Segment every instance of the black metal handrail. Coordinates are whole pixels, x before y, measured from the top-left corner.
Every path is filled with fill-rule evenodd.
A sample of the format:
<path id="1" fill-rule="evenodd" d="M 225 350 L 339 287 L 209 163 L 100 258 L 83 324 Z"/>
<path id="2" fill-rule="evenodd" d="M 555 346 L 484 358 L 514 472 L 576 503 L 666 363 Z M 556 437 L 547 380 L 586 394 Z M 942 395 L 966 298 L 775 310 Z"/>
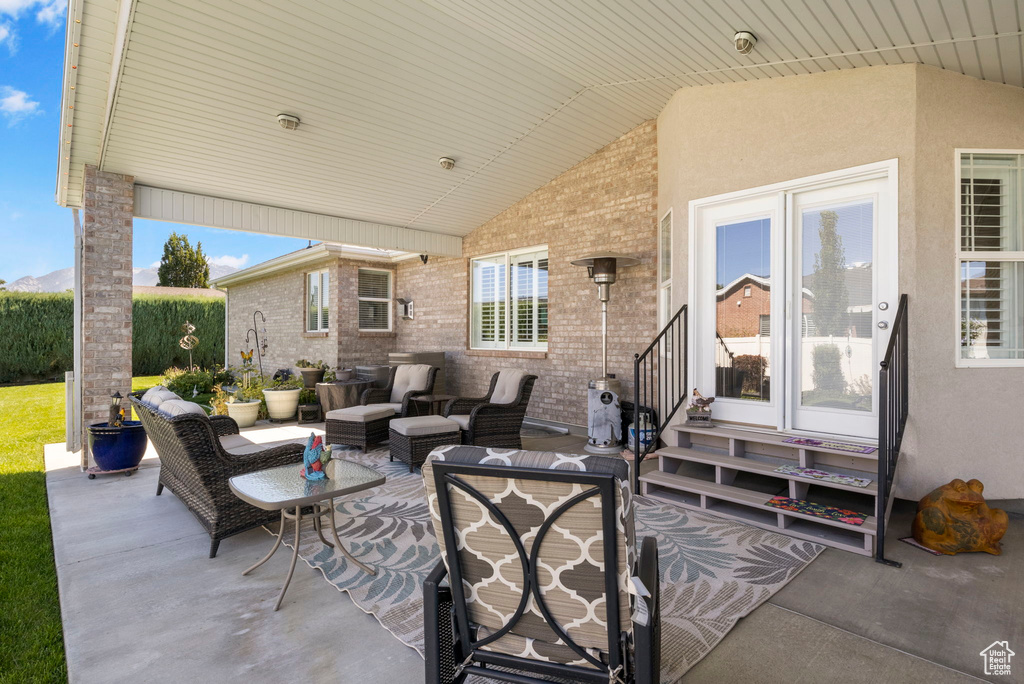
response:
<path id="1" fill-rule="evenodd" d="M 909 400 L 907 294 L 900 296 L 899 305 L 892 324 L 892 332 L 879 371 L 878 381 L 879 405 L 877 504 L 876 509 L 876 547 L 875 558 L 877 562 L 901 568 L 901 563 L 887 559 L 884 554 L 886 515 L 908 415 Z"/>
<path id="2" fill-rule="evenodd" d="M 663 430 L 667 427 L 687 396 L 687 306 L 683 305 L 643 352 L 634 356 L 634 405 L 633 424 L 635 437 L 633 447 L 635 456 L 633 472 L 634 491 L 639 493 L 639 476 L 641 463 L 650 452 L 656 449 Z M 658 416 L 653 435 L 646 445 L 641 444 L 640 417 L 645 414 Z"/>

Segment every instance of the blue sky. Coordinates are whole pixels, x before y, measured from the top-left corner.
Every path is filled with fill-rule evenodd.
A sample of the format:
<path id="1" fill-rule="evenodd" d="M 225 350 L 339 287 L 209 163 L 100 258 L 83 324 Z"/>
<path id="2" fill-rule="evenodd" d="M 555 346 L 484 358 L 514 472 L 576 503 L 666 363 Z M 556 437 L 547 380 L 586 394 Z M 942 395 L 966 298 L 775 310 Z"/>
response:
<path id="1" fill-rule="evenodd" d="M 0 278 L 10 282 L 26 275 L 38 276 L 73 265 L 71 210 L 60 207 L 53 202 L 56 172 L 66 0 L 0 0 Z M 192 242 L 201 241 L 205 252 L 213 260 L 242 268 L 305 246 L 306 241 L 136 219 L 134 235 L 134 261 L 136 267 L 147 267 L 160 260 L 163 244 L 171 230 L 187 234 Z"/>

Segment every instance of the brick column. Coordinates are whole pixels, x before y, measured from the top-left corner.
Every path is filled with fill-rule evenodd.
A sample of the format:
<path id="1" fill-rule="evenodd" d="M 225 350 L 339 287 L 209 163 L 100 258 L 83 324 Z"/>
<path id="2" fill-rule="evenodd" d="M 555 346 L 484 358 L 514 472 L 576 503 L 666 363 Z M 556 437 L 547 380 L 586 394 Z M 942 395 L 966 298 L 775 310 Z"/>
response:
<path id="1" fill-rule="evenodd" d="M 99 171 L 96 167 L 86 165 L 83 207 L 82 240 L 82 267 L 77 279 L 82 295 L 82 371 L 81 375 L 83 426 L 83 448 L 87 448 L 87 425 L 108 420 L 110 395 L 117 391 L 126 396 L 131 389 L 132 367 L 132 319 L 134 178 L 130 176 Z"/>

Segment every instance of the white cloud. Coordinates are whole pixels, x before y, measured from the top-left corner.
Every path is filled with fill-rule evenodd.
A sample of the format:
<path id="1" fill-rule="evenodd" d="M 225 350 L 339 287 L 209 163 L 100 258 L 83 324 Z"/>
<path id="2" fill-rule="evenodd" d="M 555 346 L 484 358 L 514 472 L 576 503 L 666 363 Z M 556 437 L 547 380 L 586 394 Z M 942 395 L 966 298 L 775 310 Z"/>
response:
<path id="1" fill-rule="evenodd" d="M 27 116 L 43 112 L 39 107 L 39 102 L 32 100 L 27 93 L 8 86 L 0 86 L 0 114 L 4 115 L 12 126 Z"/>
<path id="2" fill-rule="evenodd" d="M 67 6 L 67 0 L 0 0 L 0 17 L 5 15 L 17 20 L 24 12 L 34 10 L 37 21 L 54 28 L 60 25 L 65 19 Z"/>
<path id="3" fill-rule="evenodd" d="M 41 6 L 36 15 L 37 20 L 41 23 L 54 27 L 59 26 L 65 17 L 67 10 L 67 0 L 51 0 L 48 2 L 41 3 Z"/>
<path id="4" fill-rule="evenodd" d="M 148 268 L 158 268 L 162 262 L 158 260 L 150 264 Z"/>
<path id="5" fill-rule="evenodd" d="M 244 254 L 239 257 L 229 255 L 225 255 L 213 257 L 208 257 L 207 262 L 213 265 L 227 266 L 240 269 L 249 261 L 249 254 Z"/>

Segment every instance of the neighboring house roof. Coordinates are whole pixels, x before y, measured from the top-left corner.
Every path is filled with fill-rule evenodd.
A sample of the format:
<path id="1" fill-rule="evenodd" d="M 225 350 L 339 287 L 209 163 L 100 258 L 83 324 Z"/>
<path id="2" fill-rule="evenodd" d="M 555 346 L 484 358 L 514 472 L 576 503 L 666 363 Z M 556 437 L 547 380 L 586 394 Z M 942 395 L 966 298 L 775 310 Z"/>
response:
<path id="1" fill-rule="evenodd" d="M 410 253 L 396 251 L 328 243 L 319 243 L 269 260 L 218 279 L 212 284 L 218 288 L 229 288 L 253 280 L 262 278 L 272 274 L 331 258 L 346 258 L 391 263 L 418 256 Z"/>
<path id="2" fill-rule="evenodd" d="M 186 296 L 223 298 L 226 294 L 222 291 L 211 288 L 186 288 L 172 287 L 150 286 L 133 286 L 133 295 Z"/>

